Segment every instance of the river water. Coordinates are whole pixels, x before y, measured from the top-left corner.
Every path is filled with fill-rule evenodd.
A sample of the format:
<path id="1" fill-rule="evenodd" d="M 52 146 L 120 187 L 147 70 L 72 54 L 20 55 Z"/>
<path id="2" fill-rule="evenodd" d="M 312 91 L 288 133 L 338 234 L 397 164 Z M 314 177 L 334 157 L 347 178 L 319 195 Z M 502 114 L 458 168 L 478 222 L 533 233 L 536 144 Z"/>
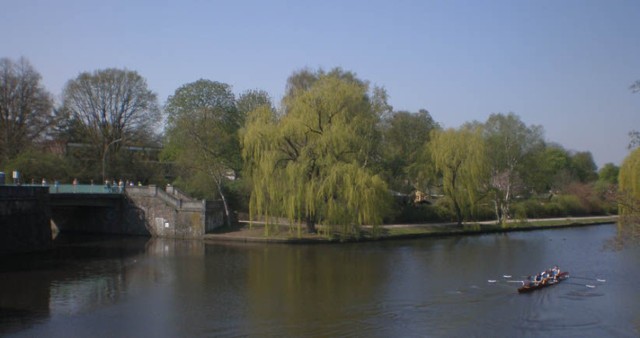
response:
<path id="1" fill-rule="evenodd" d="M 62 238 L 56 241 L 57 250 L 49 253 L 6 257 L 0 260 L 0 334 L 15 337 L 215 337 L 255 336 L 266 337 L 463 337 L 472 336 L 537 337 L 634 337 L 640 336 L 640 248 L 636 245 L 613 251 L 605 244 L 617 234 L 614 224 L 568 229 L 473 236 L 330 245 L 301 245 L 218 243 L 140 238 Z M 557 285 L 528 294 L 518 294 L 516 290 L 522 277 L 555 265 L 571 273 L 571 278 Z"/>

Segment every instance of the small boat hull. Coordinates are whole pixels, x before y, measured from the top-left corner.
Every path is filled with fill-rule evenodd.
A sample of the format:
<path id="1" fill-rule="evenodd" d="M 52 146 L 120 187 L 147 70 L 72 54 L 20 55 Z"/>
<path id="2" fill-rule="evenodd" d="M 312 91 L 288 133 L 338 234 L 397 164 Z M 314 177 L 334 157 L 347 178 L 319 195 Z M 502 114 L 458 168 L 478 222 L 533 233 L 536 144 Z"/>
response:
<path id="1" fill-rule="evenodd" d="M 534 284 L 532 283 L 528 285 L 525 285 L 519 288 L 518 287 L 518 292 L 521 293 L 526 293 L 530 292 L 550 286 L 555 285 L 564 280 L 570 277 L 568 272 L 561 272 L 561 273 L 557 275 L 556 280 L 550 280 Z"/>

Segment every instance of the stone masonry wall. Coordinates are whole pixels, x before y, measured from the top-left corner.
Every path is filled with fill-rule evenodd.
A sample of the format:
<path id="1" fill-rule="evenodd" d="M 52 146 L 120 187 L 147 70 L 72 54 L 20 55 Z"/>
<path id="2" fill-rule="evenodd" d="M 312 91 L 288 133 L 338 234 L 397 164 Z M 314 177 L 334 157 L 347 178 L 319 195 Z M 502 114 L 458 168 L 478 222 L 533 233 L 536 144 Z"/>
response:
<path id="1" fill-rule="evenodd" d="M 201 238 L 207 232 L 223 224 L 222 219 L 222 208 L 216 206 L 216 202 L 210 202 L 193 200 L 182 194 L 176 194 L 172 187 L 170 193 L 155 186 L 145 187 L 126 187 L 126 197 L 128 201 L 126 208 L 126 222 L 143 222 L 151 235 L 157 237 L 188 238 Z"/>
<path id="2" fill-rule="evenodd" d="M 0 254 L 45 250 L 50 248 L 52 244 L 52 236 L 50 222 L 49 194 L 47 188 L 29 187 L 0 186 Z"/>

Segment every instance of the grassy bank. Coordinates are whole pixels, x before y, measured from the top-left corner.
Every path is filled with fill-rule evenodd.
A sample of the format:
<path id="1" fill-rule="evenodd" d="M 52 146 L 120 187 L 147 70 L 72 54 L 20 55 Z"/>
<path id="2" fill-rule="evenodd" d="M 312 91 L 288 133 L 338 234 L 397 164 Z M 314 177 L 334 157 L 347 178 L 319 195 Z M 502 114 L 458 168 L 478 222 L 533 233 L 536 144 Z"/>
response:
<path id="1" fill-rule="evenodd" d="M 435 237 L 465 235 L 472 235 L 516 231 L 527 231 L 606 224 L 616 222 L 617 217 L 591 217 L 583 218 L 547 219 L 512 222 L 505 225 L 500 225 L 489 223 L 470 223 L 461 225 L 451 224 L 420 224 L 386 225 L 375 229 L 371 227 L 363 227 L 357 236 L 345 237 L 324 232 L 321 226 L 318 234 L 307 234 L 304 228 L 300 229 L 296 226 L 282 225 L 270 225 L 267 230 L 263 224 L 255 224 L 251 226 L 247 223 L 241 223 L 230 228 L 224 227 L 214 233 L 205 235 L 205 240 L 239 241 L 248 242 L 308 243 L 324 243 L 383 240 L 428 237 Z"/>

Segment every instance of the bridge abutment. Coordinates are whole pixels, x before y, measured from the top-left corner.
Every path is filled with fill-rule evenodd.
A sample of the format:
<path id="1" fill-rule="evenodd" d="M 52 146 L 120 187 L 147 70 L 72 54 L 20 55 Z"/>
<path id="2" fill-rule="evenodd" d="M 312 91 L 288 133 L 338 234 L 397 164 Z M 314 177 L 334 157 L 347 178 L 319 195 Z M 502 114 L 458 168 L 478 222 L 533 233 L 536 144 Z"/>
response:
<path id="1" fill-rule="evenodd" d="M 64 233 L 79 233 L 131 235 L 177 238 L 200 239 L 207 233 L 224 224 L 223 204 L 218 201 L 195 200 L 170 186 L 164 189 L 155 186 L 127 187 L 123 193 L 113 192 L 97 192 L 93 186 L 86 192 L 65 192 L 49 193 L 49 187 L 0 185 L 0 254 L 5 253 L 36 251 L 50 248 L 52 244 L 52 229 Z M 72 191 L 82 188 L 74 186 Z"/>
<path id="2" fill-rule="evenodd" d="M 46 250 L 52 246 L 52 235 L 49 221 L 51 214 L 48 189 L 40 187 L 30 187 L 0 186 L 0 254 Z"/>
<path id="3" fill-rule="evenodd" d="M 138 223 L 143 222 L 151 235 L 155 237 L 188 238 L 202 238 L 203 235 L 224 224 L 223 208 L 221 202 L 217 201 L 195 200 L 170 186 L 164 189 L 152 185 L 143 187 L 127 187 L 125 193 L 127 201 L 126 208 L 126 222 Z"/>

